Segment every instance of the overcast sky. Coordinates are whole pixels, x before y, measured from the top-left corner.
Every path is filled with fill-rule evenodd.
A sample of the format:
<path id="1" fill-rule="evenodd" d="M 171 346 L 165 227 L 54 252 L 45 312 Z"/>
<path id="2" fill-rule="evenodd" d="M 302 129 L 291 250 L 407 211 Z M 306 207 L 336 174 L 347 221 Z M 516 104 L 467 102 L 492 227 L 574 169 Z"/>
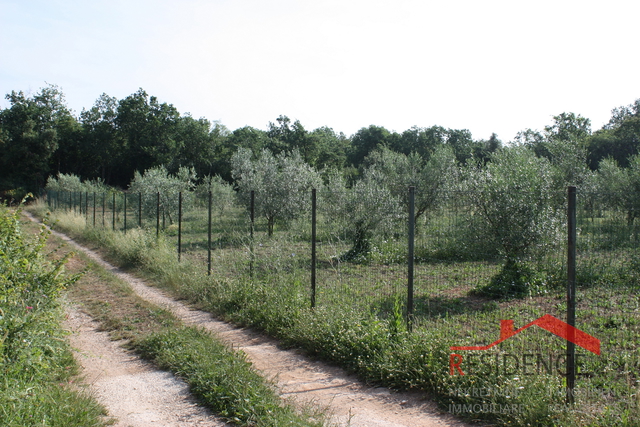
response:
<path id="1" fill-rule="evenodd" d="M 59 85 L 76 114 L 92 105 L 102 92 L 121 100 L 141 88 L 182 112 L 220 122 L 231 130 L 249 125 L 263 130 L 281 114 L 300 121 L 308 131 L 324 125 L 349 135 L 372 124 L 400 132 L 413 126 L 469 129 L 475 139 L 487 139 L 494 131 L 505 142 L 525 128 L 542 129 L 557 114 L 570 111 L 591 119 L 594 131 L 608 121 L 612 108 L 630 104 L 640 96 L 638 29 L 640 1 L 542 0 L 531 1 L 465 0 L 179 0 L 0 0 L 0 92 L 4 95 L 13 90 L 34 93 L 47 83 Z M 3 98 L 0 103 L 4 109 L 10 104 Z"/>

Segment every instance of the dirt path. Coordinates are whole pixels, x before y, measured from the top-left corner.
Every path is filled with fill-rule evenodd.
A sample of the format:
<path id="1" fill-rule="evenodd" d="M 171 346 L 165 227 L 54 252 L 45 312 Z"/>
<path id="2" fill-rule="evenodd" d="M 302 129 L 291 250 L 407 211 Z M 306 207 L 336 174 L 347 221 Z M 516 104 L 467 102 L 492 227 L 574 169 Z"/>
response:
<path id="1" fill-rule="evenodd" d="M 213 332 L 236 349 L 242 349 L 256 368 L 266 377 L 274 380 L 282 396 L 296 401 L 310 403 L 327 410 L 332 416 L 331 421 L 341 426 L 374 427 L 467 426 L 448 414 L 442 414 L 433 403 L 420 394 L 402 393 L 392 393 L 385 388 L 368 387 L 338 368 L 316 361 L 311 361 L 295 351 L 279 349 L 276 342 L 248 330 L 234 327 L 213 317 L 208 313 L 193 309 L 181 302 L 173 299 L 161 291 L 107 263 L 95 252 L 78 244 L 63 234 L 54 232 L 57 236 L 80 249 L 105 268 L 130 284 L 136 293 L 146 300 L 171 311 L 186 324 L 201 326 Z M 112 347 L 108 352 L 91 355 L 95 350 L 86 350 L 82 344 L 85 334 L 93 334 L 89 319 L 84 319 L 76 312 L 71 312 L 70 319 L 78 318 L 76 325 L 77 335 L 74 342 L 87 362 L 86 366 L 105 365 L 124 366 L 119 385 L 101 384 L 99 372 L 94 384 L 98 395 L 111 414 L 127 422 L 118 426 L 158 425 L 175 426 L 189 425 L 204 426 L 224 425 L 207 420 L 203 413 L 196 413 L 193 404 L 184 395 L 185 389 L 178 385 L 164 386 L 160 383 L 171 375 L 152 370 L 130 355 L 115 356 L 117 344 L 106 342 L 100 345 L 105 349 Z M 141 392 L 136 383 L 147 375 L 157 387 L 150 389 L 151 395 L 163 389 L 175 387 L 176 402 L 182 400 L 183 409 L 170 410 L 175 416 L 175 420 L 161 419 L 158 408 L 150 400 L 140 404 L 133 403 L 133 397 Z M 135 419 L 147 416 L 156 422 L 144 424 L 134 424 Z M 157 396 L 157 404 L 162 407 L 164 397 Z M 126 418 L 116 413 L 117 408 L 120 414 L 126 413 Z M 122 368 L 114 367 L 115 372 Z"/>
<path id="2" fill-rule="evenodd" d="M 146 427 L 151 426 L 184 427 L 192 426 L 205 427 L 216 427 L 227 426 L 224 422 L 218 420 L 204 408 L 198 405 L 189 393 L 187 385 L 167 372 L 160 371 L 123 349 L 118 342 L 110 340 L 107 332 L 99 332 L 97 322 L 87 315 L 69 305 L 67 311 L 68 315 L 64 325 L 71 331 L 70 340 L 77 359 L 83 368 L 83 377 L 96 397 L 108 410 L 109 416 L 117 419 L 116 427 Z"/>

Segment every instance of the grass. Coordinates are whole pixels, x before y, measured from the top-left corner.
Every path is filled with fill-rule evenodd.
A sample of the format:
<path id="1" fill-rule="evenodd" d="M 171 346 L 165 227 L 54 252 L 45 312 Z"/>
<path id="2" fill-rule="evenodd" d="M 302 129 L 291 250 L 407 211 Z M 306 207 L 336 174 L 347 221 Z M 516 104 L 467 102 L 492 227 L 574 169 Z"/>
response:
<path id="1" fill-rule="evenodd" d="M 47 253 L 46 246 L 48 235 L 46 229 L 40 229 L 33 238 L 25 233 L 19 223 L 19 211 L 10 211 L 4 207 L 0 207 L 0 373 L 0 426 L 105 426 L 104 410 L 91 396 L 73 382 L 77 367 L 61 326 L 63 315 L 59 300 L 64 289 L 73 284 L 77 277 L 65 275 L 62 270 L 69 257 L 60 257 L 53 253 Z"/>
<path id="2" fill-rule="evenodd" d="M 80 252 L 72 268 L 86 272 L 68 292 L 71 299 L 80 303 L 91 316 L 100 322 L 102 330 L 110 332 L 112 339 L 127 340 L 127 346 L 154 363 L 182 378 L 189 384 L 191 393 L 204 405 L 231 424 L 242 426 L 323 426 L 323 414 L 303 408 L 295 409 L 279 397 L 273 385 L 261 377 L 245 358 L 244 353 L 231 350 L 208 332 L 194 327 L 186 327 L 170 313 L 138 297 L 128 285 Z M 130 267 L 153 261 L 163 265 L 163 259 L 169 256 L 167 245 L 157 244 L 149 253 L 145 250 L 155 239 L 148 239 L 138 230 L 132 230 L 126 234 L 110 232 L 103 233 L 94 230 L 87 237 L 126 249 L 122 251 L 111 251 L 110 256 L 124 266 Z M 60 223 L 69 223 L 71 228 L 76 228 L 81 221 L 77 215 L 59 218 Z"/>
<path id="3" fill-rule="evenodd" d="M 107 237 L 107 230 L 63 226 L 75 234 L 106 243 L 114 255 L 140 253 L 133 264 L 162 286 L 212 312 L 234 322 L 265 331 L 288 345 L 303 348 L 310 354 L 336 363 L 359 375 L 365 381 L 394 388 L 420 390 L 439 401 L 443 409 L 473 420 L 482 420 L 504 425 L 593 425 L 638 425 L 639 364 L 637 350 L 640 333 L 637 248 L 612 222 L 610 218 L 591 225 L 583 223 L 580 236 L 598 235 L 578 241 L 587 246 L 579 252 L 578 328 L 602 340 L 602 356 L 585 354 L 579 358 L 576 405 L 564 406 L 565 384 L 563 363 L 549 363 L 563 356 L 566 342 L 539 328 L 531 328 L 480 356 L 467 350 L 464 370 L 475 360 L 471 375 L 450 375 L 450 346 L 485 345 L 498 339 L 501 319 L 513 319 L 516 329 L 547 313 L 563 319 L 566 314 L 566 299 L 563 287 L 562 256 L 551 256 L 543 267 L 534 264 L 538 283 L 519 299 L 493 299 L 473 292 L 493 279 L 502 266 L 492 258 L 460 260 L 460 255 L 447 248 L 444 261 L 433 258 L 439 249 L 424 248 L 425 260 L 417 265 L 414 328 L 409 334 L 401 319 L 406 274 L 402 265 L 395 263 L 402 259 L 401 238 L 392 236 L 374 246 L 379 250 L 367 264 L 339 263 L 335 257 L 347 249 L 349 243 L 325 230 L 319 236 L 318 307 L 309 309 L 308 258 L 303 241 L 309 234 L 297 223 L 268 240 L 259 226 L 253 241 L 238 238 L 240 226 L 227 233 L 225 227 L 234 221 L 225 220 L 214 227 L 214 241 L 222 242 L 213 253 L 213 276 L 207 276 L 202 253 L 203 231 L 182 240 L 195 242 L 177 264 L 175 250 L 165 239 Z M 616 245 L 605 245 L 603 234 L 616 232 Z M 197 218 L 187 229 L 196 230 Z M 514 370 L 515 359 L 521 365 Z"/>

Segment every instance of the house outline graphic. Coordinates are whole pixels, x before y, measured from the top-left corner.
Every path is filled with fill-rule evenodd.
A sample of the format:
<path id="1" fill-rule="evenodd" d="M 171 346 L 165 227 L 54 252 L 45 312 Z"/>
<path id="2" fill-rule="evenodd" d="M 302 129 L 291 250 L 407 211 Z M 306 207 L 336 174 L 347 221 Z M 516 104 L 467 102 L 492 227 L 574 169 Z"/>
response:
<path id="1" fill-rule="evenodd" d="M 588 334 L 549 314 L 545 315 L 514 331 L 513 319 L 501 320 L 500 327 L 500 336 L 498 340 L 486 346 L 451 346 L 450 350 L 454 351 L 465 350 L 487 350 L 508 339 L 528 328 L 534 325 L 538 326 L 556 335 L 597 355 L 600 355 L 600 340 Z"/>

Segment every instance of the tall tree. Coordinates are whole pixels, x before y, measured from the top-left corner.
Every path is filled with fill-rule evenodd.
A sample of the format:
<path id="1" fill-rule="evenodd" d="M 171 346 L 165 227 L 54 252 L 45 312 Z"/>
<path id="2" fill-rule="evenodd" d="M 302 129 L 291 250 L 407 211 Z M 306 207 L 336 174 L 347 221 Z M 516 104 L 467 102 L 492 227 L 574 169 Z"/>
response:
<path id="1" fill-rule="evenodd" d="M 608 157 L 612 158 L 622 167 L 628 167 L 630 157 L 640 152 L 640 98 L 632 104 L 613 109 L 611 118 L 608 124 L 598 131 L 593 134 L 588 143 L 589 149 L 589 164 L 592 169 L 598 169 L 599 162 Z"/>
<path id="2" fill-rule="evenodd" d="M 415 152 L 425 159 L 429 159 L 430 155 L 439 147 L 445 144 L 447 140 L 448 134 L 447 130 L 440 126 L 433 126 L 429 128 L 422 128 L 416 126 L 404 131 L 397 140 L 395 145 L 391 147 L 394 151 L 408 155 Z"/>
<path id="3" fill-rule="evenodd" d="M 77 130 L 77 121 L 68 108 L 63 94 L 59 87 L 52 85 L 48 85 L 32 96 L 26 96 L 22 91 L 18 92 L 13 91 L 5 97 L 11 103 L 10 107 L 0 112 L 0 125 L 3 135 L 0 139 L 0 187 L 6 189 L 18 187 L 22 187 L 34 192 L 43 187 L 50 171 L 53 157 L 63 138 L 72 138 Z"/>
<path id="4" fill-rule="evenodd" d="M 100 178 L 108 184 L 111 183 L 112 174 L 123 161 L 127 153 L 127 149 L 124 138 L 118 135 L 116 121 L 119 102 L 116 98 L 103 93 L 89 110 L 83 110 L 80 116 L 83 132 L 82 160 L 93 169 L 83 174 L 93 178 Z M 74 173 L 81 173 L 75 169 Z"/>
<path id="5" fill-rule="evenodd" d="M 122 172 L 118 179 L 120 185 L 124 185 L 132 179 L 134 171 L 146 170 L 158 165 L 173 165 L 181 150 L 180 141 L 178 137 L 180 114 L 173 105 L 159 102 L 156 97 L 148 95 L 143 89 L 139 89 L 137 92 L 120 101 L 115 122 L 120 136 L 125 139 L 125 143 L 128 148 L 128 162 L 122 164 Z"/>
<path id="6" fill-rule="evenodd" d="M 350 142 L 343 133 L 337 134 L 332 128 L 326 127 L 320 127 L 307 134 L 311 145 L 315 147 L 316 156 L 311 165 L 318 169 L 343 169 L 346 165 L 346 153 Z"/>
<path id="7" fill-rule="evenodd" d="M 354 166 L 359 167 L 367 155 L 380 146 L 390 146 L 392 141 L 392 133 L 383 127 L 372 125 L 371 126 L 358 130 L 351 138 L 351 148 L 348 154 L 348 161 Z"/>

